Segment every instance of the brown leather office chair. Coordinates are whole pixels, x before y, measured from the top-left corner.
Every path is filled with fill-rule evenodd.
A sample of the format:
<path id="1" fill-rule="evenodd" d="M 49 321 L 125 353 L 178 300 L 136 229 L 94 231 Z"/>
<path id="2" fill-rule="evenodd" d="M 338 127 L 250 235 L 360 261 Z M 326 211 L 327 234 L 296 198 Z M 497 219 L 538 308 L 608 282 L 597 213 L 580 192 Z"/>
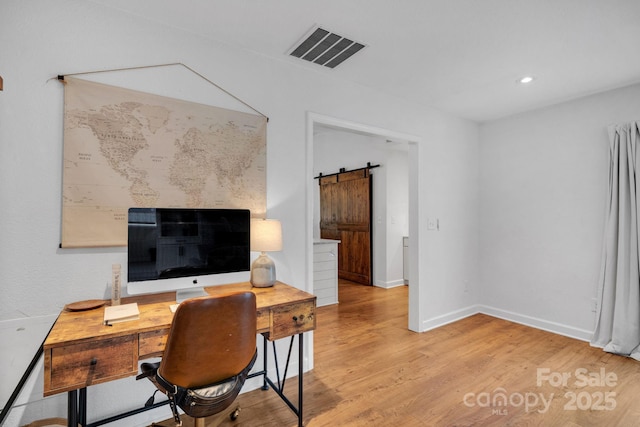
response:
<path id="1" fill-rule="evenodd" d="M 181 425 L 177 407 L 179 407 L 188 415 L 196 418 L 195 426 L 204 426 L 204 418 L 223 411 L 231 405 L 239 393 L 256 358 L 256 298 L 252 292 L 242 292 L 219 296 L 210 296 L 190 299 L 181 303 L 176 310 L 162 359 L 159 363 L 142 363 L 141 368 L 142 373 L 136 378 L 149 378 L 161 392 L 165 393 L 169 399 L 176 424 Z M 234 420 L 237 415 L 238 408 L 231 415 Z"/>

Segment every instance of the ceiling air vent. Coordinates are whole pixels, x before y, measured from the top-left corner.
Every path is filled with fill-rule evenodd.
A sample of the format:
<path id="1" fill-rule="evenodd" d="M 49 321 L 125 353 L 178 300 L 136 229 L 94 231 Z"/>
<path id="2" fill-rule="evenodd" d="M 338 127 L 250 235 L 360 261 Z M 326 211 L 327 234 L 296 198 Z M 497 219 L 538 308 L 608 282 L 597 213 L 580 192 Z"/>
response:
<path id="1" fill-rule="evenodd" d="M 318 27 L 294 47 L 289 55 L 330 68 L 334 68 L 353 55 L 365 47 L 365 45 L 333 33 L 322 28 Z"/>

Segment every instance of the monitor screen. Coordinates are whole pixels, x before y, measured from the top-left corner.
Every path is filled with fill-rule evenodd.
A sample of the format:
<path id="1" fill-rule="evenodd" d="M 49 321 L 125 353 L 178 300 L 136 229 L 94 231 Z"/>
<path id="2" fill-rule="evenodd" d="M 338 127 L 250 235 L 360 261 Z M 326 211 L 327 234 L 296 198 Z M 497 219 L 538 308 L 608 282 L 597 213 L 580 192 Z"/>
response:
<path id="1" fill-rule="evenodd" d="M 202 279 L 212 275 L 250 271 L 250 211 L 242 209 L 191 209 L 169 208 L 130 208 L 128 215 L 128 236 L 127 293 L 131 294 L 163 291 L 191 287 L 206 286 L 214 283 L 203 283 Z"/>

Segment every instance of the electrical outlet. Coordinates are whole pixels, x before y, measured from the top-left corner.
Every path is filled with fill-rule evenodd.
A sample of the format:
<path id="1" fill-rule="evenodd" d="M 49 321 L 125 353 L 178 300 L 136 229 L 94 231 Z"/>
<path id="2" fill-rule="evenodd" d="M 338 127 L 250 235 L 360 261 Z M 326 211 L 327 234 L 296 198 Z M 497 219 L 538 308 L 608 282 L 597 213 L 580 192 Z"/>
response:
<path id="1" fill-rule="evenodd" d="M 430 230 L 436 230 L 437 226 L 437 219 L 435 218 L 428 218 L 427 221 L 427 229 Z"/>
<path id="2" fill-rule="evenodd" d="M 598 311 L 598 302 L 597 298 L 592 298 L 591 303 L 591 311 L 595 313 L 599 312 Z"/>

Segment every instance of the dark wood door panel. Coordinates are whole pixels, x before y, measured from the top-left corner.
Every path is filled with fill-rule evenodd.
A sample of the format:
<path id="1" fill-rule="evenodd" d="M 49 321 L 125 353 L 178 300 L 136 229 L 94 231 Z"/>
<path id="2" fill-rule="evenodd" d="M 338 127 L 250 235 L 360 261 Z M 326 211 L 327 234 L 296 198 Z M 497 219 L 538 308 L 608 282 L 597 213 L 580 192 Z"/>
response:
<path id="1" fill-rule="evenodd" d="M 371 281 L 370 276 L 370 256 L 371 250 L 369 233 L 356 231 L 341 231 L 341 243 L 343 251 L 341 252 L 339 247 L 338 277 L 359 283 L 369 285 Z"/>
<path id="2" fill-rule="evenodd" d="M 371 271 L 371 183 L 369 170 L 358 170 L 320 178 L 320 229 L 322 238 L 340 240 L 338 247 L 338 276 L 355 282 L 370 285 L 372 280 Z"/>

